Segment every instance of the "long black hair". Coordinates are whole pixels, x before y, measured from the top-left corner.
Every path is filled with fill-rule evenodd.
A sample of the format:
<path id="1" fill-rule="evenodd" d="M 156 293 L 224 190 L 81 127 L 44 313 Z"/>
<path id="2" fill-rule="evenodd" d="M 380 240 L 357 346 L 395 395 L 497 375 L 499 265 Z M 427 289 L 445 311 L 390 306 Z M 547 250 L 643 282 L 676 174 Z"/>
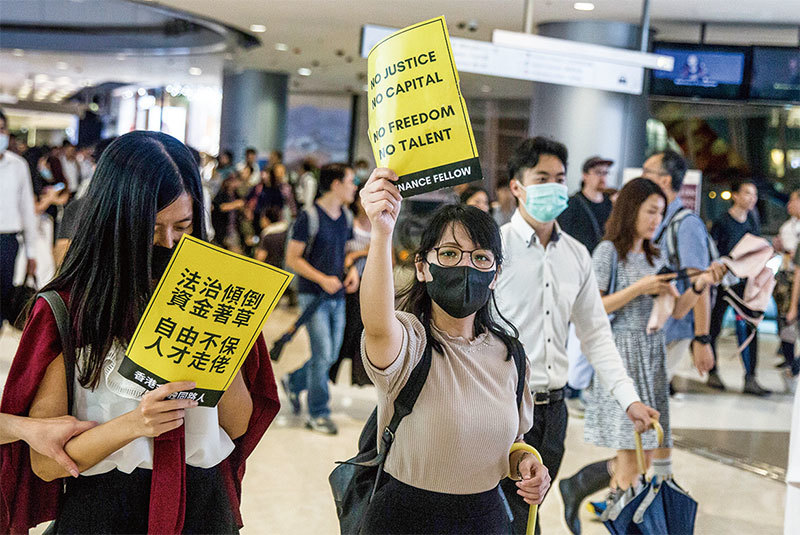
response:
<path id="1" fill-rule="evenodd" d="M 119 137 L 105 150 L 99 161 L 86 197 L 86 205 L 78 223 L 77 230 L 58 275 L 41 291 L 56 290 L 69 292 L 69 310 L 72 321 L 74 346 L 81 351 L 78 368 L 79 383 L 86 388 L 96 388 L 101 375 L 103 359 L 115 342 L 127 345 L 152 294 L 151 267 L 156 214 L 186 192 L 193 200 L 193 235 L 205 240 L 204 215 L 201 184 L 198 168 L 188 148 L 175 138 L 159 132 L 135 131 Z"/>
<path id="2" fill-rule="evenodd" d="M 479 248 L 488 249 L 494 254 L 496 261 L 495 269 L 499 270 L 503 262 L 502 249 L 502 242 L 498 226 L 490 215 L 475 207 L 463 205 L 445 205 L 436 211 L 423 232 L 420 244 L 415 256 L 424 260 L 426 256 L 436 245 L 448 229 L 460 224 L 465 230 L 474 244 Z M 492 289 L 492 298 L 477 311 L 474 320 L 474 332 L 479 333 L 490 332 L 500 338 L 508 349 L 508 360 L 518 348 L 518 329 L 499 312 Z M 416 316 L 425 327 L 429 342 L 435 351 L 442 352 L 441 343 L 429 334 L 432 320 L 432 301 L 426 290 L 426 283 L 418 280 L 415 273 L 414 280 L 398 294 L 399 308 Z M 495 318 L 495 314 L 508 327 L 504 328 Z"/>

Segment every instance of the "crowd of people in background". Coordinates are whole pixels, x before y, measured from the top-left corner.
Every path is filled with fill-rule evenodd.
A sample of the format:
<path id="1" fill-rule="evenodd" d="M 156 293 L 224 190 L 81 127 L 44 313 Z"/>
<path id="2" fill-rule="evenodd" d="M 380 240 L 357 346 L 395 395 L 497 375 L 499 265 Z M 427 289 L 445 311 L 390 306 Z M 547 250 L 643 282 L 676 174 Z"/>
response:
<path id="1" fill-rule="evenodd" d="M 191 177 L 199 175 L 202 204 L 191 209 L 209 215 L 195 218 L 213 244 L 298 274 L 288 300 L 309 313 L 310 359 L 300 368 L 280 380 L 295 415 L 307 410 L 306 428 L 333 435 L 338 429 L 331 417 L 329 381 L 335 379 L 341 359 L 352 359 L 352 384 L 376 384 L 382 397 L 380 419 L 411 370 L 431 349 L 471 363 L 471 344 L 480 337 L 508 362 L 496 369 L 515 367 L 509 357 L 521 342 L 528 361 L 526 396 L 496 412 L 512 422 L 505 431 L 509 444 L 523 439 L 540 451 L 550 477 L 538 473 L 538 463 L 515 455 L 517 481 L 501 482 L 515 517 L 514 532 L 523 532 L 529 503 L 540 503 L 564 456 L 567 421 L 565 398 L 578 397 L 585 403 L 585 441 L 618 451 L 613 458 L 594 462 L 560 483 L 568 527 L 579 534 L 578 509 L 584 497 L 608 486 L 607 507 L 616 503 L 638 478 L 632 431 L 644 432 L 652 419 L 661 420 L 665 441 L 658 445 L 653 434 L 644 435 L 644 448 L 658 478 L 672 475 L 669 402 L 676 365 L 688 358 L 713 388 L 725 389 L 717 371 L 717 341 L 729 303 L 714 289 L 725 275 L 718 256 L 729 254 L 745 234 L 760 236 L 755 183 L 745 179 L 732 184 L 732 207 L 709 228 L 678 196 L 688 163 L 673 150 L 659 151 L 644 162 L 642 176 L 613 191 L 606 184 L 613 161 L 596 155 L 583 163 L 581 189 L 569 199 L 566 186 L 567 148 L 557 141 L 539 137 L 527 140 L 510 157 L 507 176 L 490 192 L 481 183 L 454 186 L 449 208 L 436 212 L 414 260 L 415 274 L 402 313 L 394 310 L 392 238 L 401 202 L 392 170 L 374 170 L 367 161 L 318 164 L 309 158 L 290 169 L 277 149 L 260 162 L 256 148 L 246 148 L 239 163 L 229 149 L 216 156 L 201 154 L 163 135 L 149 135 L 182 162 L 191 153 Z M 81 221 L 95 168 L 112 139 L 85 146 L 29 147 L 11 136 L 0 162 L 0 176 L 14 194 L 0 197 L 0 245 L 3 319 L 13 320 L 8 303 L 22 234 L 24 271 L 37 287 L 51 280 L 66 256 L 69 268 L 80 271 L 75 252 L 68 253 Z M 785 257 L 776 296 L 787 380 L 799 376 L 800 362 L 795 356 L 800 279 L 800 193 L 794 192 L 787 207 L 790 216 L 774 245 Z M 415 486 L 458 495 L 463 488 L 442 471 L 432 473 L 422 450 L 415 451 L 401 440 L 387 468 L 392 484 L 382 489 L 386 507 L 373 506 L 366 524 L 379 533 L 391 516 L 390 500 L 398 496 L 417 497 Z M 770 393 L 755 381 L 758 343 L 753 324 L 735 315 L 738 342 L 751 341 L 741 352 L 745 374 L 744 393 L 762 397 Z M 470 491 L 480 493 L 506 474 L 507 460 L 487 456 L 485 463 L 497 465 Z M 493 512 L 481 520 L 488 527 L 505 523 L 493 493 L 485 501 Z M 656 331 L 649 323 L 662 297 L 675 301 Z M 443 370 L 435 363 L 431 375 L 455 383 L 474 380 Z M 420 466 L 421 480 L 405 478 L 400 456 Z M 39 460 L 41 470 L 61 478 L 64 466 Z M 248 430 L 233 414 L 226 414 L 235 438 Z M 458 296 L 451 290 L 471 285 L 484 293 Z M 489 314 L 490 306 L 512 329 L 498 326 Z M 249 399 L 251 385 L 241 384 L 237 395 Z M 136 136 L 128 135 L 114 149 L 121 152 Z M 494 378 L 486 384 L 500 392 L 506 386 Z M 7 134 L 6 118 L 0 112 L 0 133 Z M 424 518 L 399 519 L 413 527 Z M 423 417 L 408 420 L 425 430 Z M 112 484 L 128 485 L 128 476 Z M 368 292 L 360 292 L 362 275 Z"/>

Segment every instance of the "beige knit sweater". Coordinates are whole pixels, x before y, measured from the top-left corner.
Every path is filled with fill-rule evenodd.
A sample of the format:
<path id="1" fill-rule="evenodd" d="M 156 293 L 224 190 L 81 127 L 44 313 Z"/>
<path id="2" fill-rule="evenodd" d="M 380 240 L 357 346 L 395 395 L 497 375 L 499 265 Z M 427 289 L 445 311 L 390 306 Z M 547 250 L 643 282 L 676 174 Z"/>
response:
<path id="1" fill-rule="evenodd" d="M 500 339 L 490 333 L 479 334 L 473 341 L 452 337 L 431 325 L 432 334 L 443 344 L 443 354 L 433 352 L 429 375 L 411 414 L 401 422 L 384 470 L 403 483 L 430 491 L 454 494 L 470 494 L 492 490 L 509 471 L 509 450 L 514 441 L 530 429 L 533 419 L 533 403 L 529 388 L 525 388 L 521 408 L 516 403 L 517 372 L 513 359 L 507 359 L 507 348 Z M 426 343 L 424 327 L 414 315 L 404 312 L 395 312 L 404 330 L 402 347 L 396 361 L 384 370 L 377 369 L 369 362 L 362 337 L 362 356 L 367 372 L 378 389 L 378 438 L 392 417 L 394 399 L 406 383 L 415 365 L 421 360 Z"/>

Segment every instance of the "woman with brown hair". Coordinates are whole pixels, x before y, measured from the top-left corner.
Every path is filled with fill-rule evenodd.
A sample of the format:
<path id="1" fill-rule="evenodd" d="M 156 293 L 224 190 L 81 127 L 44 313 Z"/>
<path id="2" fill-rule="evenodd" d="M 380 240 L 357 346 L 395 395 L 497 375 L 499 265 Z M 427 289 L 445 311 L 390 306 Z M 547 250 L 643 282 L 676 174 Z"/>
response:
<path id="1" fill-rule="evenodd" d="M 672 316 L 680 319 L 692 308 L 707 285 L 716 283 L 723 272 L 714 265 L 711 270 L 697 277 L 689 290 L 680 296 L 672 282 L 676 274 L 662 272 L 668 261 L 653 243 L 653 237 L 662 221 L 666 205 L 666 199 L 658 184 L 643 178 L 636 178 L 623 187 L 606 225 L 606 235 L 593 254 L 593 264 L 606 312 L 613 315 L 612 330 L 619 353 L 643 403 L 660 412 L 660 423 L 664 430 L 663 448 L 670 447 L 672 442 L 669 423 L 669 382 L 666 370 L 666 349 L 663 331 L 648 332 L 647 326 L 656 297 L 663 294 L 675 296 L 675 304 Z M 614 473 L 611 478 L 612 502 L 617 494 L 635 484 L 637 476 L 633 425 L 606 389 L 599 387 L 595 378 L 587 391 L 585 440 L 596 445 L 617 450 Z M 641 435 L 649 464 L 653 450 L 658 447 L 654 431 Z"/>

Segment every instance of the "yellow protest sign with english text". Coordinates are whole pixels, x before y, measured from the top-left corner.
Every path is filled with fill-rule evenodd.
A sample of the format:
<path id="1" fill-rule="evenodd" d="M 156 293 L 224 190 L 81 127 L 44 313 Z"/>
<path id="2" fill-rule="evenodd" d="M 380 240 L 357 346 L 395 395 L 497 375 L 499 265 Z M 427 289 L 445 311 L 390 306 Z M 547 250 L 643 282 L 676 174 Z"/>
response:
<path id="1" fill-rule="evenodd" d="M 185 234 L 179 242 L 167 268 L 158 284 L 130 342 L 119 371 L 123 376 L 150 390 L 164 383 L 184 380 L 196 382 L 196 390 L 178 393 L 173 397 L 197 400 L 201 406 L 215 406 L 232 381 L 253 346 L 265 323 L 292 279 L 291 274 L 267 264 L 230 252 Z"/>
<path id="2" fill-rule="evenodd" d="M 444 17 L 438 17 L 397 31 L 374 46 L 368 55 L 368 95 L 369 137 L 378 167 L 390 167 L 400 176 L 396 186 L 404 197 L 482 179 L 482 175 L 476 145 L 464 99 L 461 95 L 458 77 Z"/>

